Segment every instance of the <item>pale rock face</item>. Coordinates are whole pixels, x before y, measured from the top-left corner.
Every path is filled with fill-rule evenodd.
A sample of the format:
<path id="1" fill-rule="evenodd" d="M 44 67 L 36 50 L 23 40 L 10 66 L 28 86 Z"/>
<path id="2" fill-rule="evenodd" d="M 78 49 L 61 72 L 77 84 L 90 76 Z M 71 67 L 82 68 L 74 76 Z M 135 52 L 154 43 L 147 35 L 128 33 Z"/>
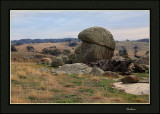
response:
<path id="1" fill-rule="evenodd" d="M 125 90 L 123 91 L 130 94 L 139 95 L 145 95 L 150 93 L 149 84 L 150 83 L 133 83 L 129 84 L 131 83 L 125 84 L 124 84 L 121 82 L 115 82 L 117 83 L 113 83 L 113 84 L 115 88 L 121 90 Z"/>
<path id="2" fill-rule="evenodd" d="M 101 76 L 104 72 L 104 71 L 97 67 L 93 67 L 91 73 L 92 75 L 97 76 Z"/>
<path id="3" fill-rule="evenodd" d="M 91 72 L 92 68 L 87 66 L 88 65 L 86 65 L 82 63 L 77 63 L 73 64 L 66 64 L 62 66 L 56 70 L 52 72 L 59 73 L 74 74 L 86 74 Z"/>

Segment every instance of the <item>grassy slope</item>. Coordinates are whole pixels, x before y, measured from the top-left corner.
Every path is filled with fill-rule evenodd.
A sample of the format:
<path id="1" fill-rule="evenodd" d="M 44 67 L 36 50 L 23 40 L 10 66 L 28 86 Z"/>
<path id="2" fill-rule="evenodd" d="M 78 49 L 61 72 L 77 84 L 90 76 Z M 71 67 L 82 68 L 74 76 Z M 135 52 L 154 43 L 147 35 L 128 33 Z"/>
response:
<path id="1" fill-rule="evenodd" d="M 141 42 L 125 41 L 120 41 L 116 43 L 116 48 L 114 54 L 116 55 L 121 48 L 121 46 L 125 46 L 127 50 L 130 57 L 133 58 L 134 58 L 134 51 L 133 47 L 137 45 L 139 48 L 137 54 L 139 56 L 145 56 L 145 52 L 149 50 L 149 43 L 145 42 Z M 26 52 L 27 52 L 26 47 L 26 46 L 30 45 L 34 47 L 36 51 L 40 52 L 43 50 L 41 49 L 47 48 L 52 46 L 56 46 L 56 48 L 61 50 L 61 51 L 65 49 L 68 49 L 72 52 L 70 53 L 74 53 L 74 50 L 71 48 L 77 48 L 75 47 L 69 47 L 67 42 L 65 43 L 42 43 L 32 44 L 28 44 L 17 46 L 16 47 L 19 53 Z"/>
<path id="2" fill-rule="evenodd" d="M 55 75 L 50 71 L 54 68 L 41 65 L 36 65 L 35 63 L 13 62 L 12 61 L 11 70 L 11 103 L 148 103 L 149 101 L 149 96 L 147 95 L 140 95 L 142 96 L 133 95 L 121 92 L 115 89 L 111 86 L 114 81 L 111 79 L 104 79 L 107 78 L 102 76 L 100 77 L 96 76 L 92 76 L 88 74 L 84 75 L 75 75 L 77 74 L 63 75 L 61 74 Z M 51 70 L 47 72 L 39 69 L 43 67 Z"/>
<path id="3" fill-rule="evenodd" d="M 72 54 L 74 50 L 71 48 L 76 48 L 74 47 L 70 47 L 68 46 L 68 42 L 64 42 L 66 43 L 41 43 L 27 44 L 16 46 L 16 49 L 20 52 L 27 52 L 27 49 L 26 48 L 28 45 L 33 46 L 36 51 L 41 52 L 42 50 L 42 49 L 51 47 L 52 46 L 56 46 L 56 48 L 61 50 L 61 51 L 65 49 L 67 49 L 71 50 Z"/>
<path id="4" fill-rule="evenodd" d="M 118 41 L 120 42 L 116 43 L 116 47 L 115 54 L 117 54 L 119 49 L 121 49 L 121 46 L 123 46 L 127 49 L 128 53 L 128 54 L 132 59 L 134 56 L 134 51 L 133 47 L 136 46 L 138 46 L 138 50 L 137 55 L 140 56 L 145 56 L 146 51 L 150 50 L 149 49 L 149 43 L 145 42 L 140 42 L 126 41 Z"/>

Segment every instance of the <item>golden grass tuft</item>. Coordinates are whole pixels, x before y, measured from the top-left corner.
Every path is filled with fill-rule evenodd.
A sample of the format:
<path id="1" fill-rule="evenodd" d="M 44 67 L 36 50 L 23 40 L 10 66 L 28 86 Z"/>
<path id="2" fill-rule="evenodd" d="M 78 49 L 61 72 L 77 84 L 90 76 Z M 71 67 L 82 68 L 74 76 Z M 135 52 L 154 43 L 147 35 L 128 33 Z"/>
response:
<path id="1" fill-rule="evenodd" d="M 18 96 L 12 96 L 11 99 L 11 103 L 30 103 L 30 100 L 28 99 L 22 98 Z"/>
<path id="2" fill-rule="evenodd" d="M 80 78 L 83 77 L 83 74 L 78 74 L 79 79 Z"/>
<path id="3" fill-rule="evenodd" d="M 62 78 L 63 74 L 61 71 L 59 74 L 58 72 L 58 77 L 61 78 Z"/>
<path id="4" fill-rule="evenodd" d="M 18 81 L 20 81 L 18 76 L 15 74 L 11 74 L 11 80 Z"/>
<path id="5" fill-rule="evenodd" d="M 104 99 L 104 92 L 102 91 L 96 91 L 92 98 L 92 99 L 96 100 L 100 99 Z"/>

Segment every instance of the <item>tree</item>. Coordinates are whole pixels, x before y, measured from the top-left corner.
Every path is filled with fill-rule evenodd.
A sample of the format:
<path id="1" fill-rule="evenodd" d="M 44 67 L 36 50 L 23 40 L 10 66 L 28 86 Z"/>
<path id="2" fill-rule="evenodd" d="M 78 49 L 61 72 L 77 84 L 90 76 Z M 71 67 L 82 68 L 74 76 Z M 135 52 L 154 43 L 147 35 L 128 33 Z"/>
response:
<path id="1" fill-rule="evenodd" d="M 133 47 L 134 51 L 134 57 L 139 58 L 139 56 L 137 56 L 137 54 L 139 47 L 137 46 L 135 46 Z"/>
<path id="2" fill-rule="evenodd" d="M 69 42 L 69 47 L 73 47 L 77 45 L 77 42 L 75 41 L 73 42 Z"/>
<path id="3" fill-rule="evenodd" d="M 21 42 L 16 42 L 18 43 L 14 44 L 18 46 L 19 45 L 23 45 L 23 43 Z"/>
<path id="4" fill-rule="evenodd" d="M 11 51 L 13 52 L 17 52 L 17 50 L 14 45 L 11 45 Z"/>
<path id="5" fill-rule="evenodd" d="M 44 54 L 49 54 L 57 56 L 61 54 L 61 51 L 58 49 L 52 49 L 54 50 L 45 48 L 42 50 L 43 55 Z"/>
<path id="6" fill-rule="evenodd" d="M 145 55 L 148 55 L 149 53 L 149 51 L 146 51 Z"/>
<path id="7" fill-rule="evenodd" d="M 64 49 L 63 52 L 63 54 L 68 55 L 70 54 L 70 50 L 68 49 Z"/>
<path id="8" fill-rule="evenodd" d="M 119 56 L 121 56 L 125 58 L 128 58 L 128 52 L 124 46 L 121 46 L 122 50 L 119 50 Z"/>
<path id="9" fill-rule="evenodd" d="M 34 52 L 35 48 L 34 50 L 33 46 L 28 46 L 26 47 L 29 52 Z"/>

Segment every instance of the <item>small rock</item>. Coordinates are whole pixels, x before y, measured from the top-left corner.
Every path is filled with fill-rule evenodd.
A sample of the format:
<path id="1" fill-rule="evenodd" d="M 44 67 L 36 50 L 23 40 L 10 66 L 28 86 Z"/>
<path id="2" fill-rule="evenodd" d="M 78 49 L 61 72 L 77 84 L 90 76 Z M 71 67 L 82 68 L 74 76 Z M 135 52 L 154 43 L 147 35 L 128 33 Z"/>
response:
<path id="1" fill-rule="evenodd" d="M 127 76 L 121 79 L 122 83 L 125 83 L 123 84 L 128 83 L 138 83 L 140 79 L 136 76 L 132 75 L 128 76 Z"/>
<path id="2" fill-rule="evenodd" d="M 52 61 L 52 59 L 50 58 L 42 58 L 40 61 L 40 63 L 44 64 L 51 65 Z"/>
<path id="3" fill-rule="evenodd" d="M 117 82 L 121 82 L 121 79 L 112 79 Z"/>
<path id="4" fill-rule="evenodd" d="M 40 68 L 40 71 L 43 72 L 49 72 L 49 69 L 48 69 L 44 67 Z"/>
<path id="5" fill-rule="evenodd" d="M 149 65 L 147 65 L 143 64 L 143 68 L 147 70 L 149 70 Z"/>
<path id="6" fill-rule="evenodd" d="M 113 72 L 109 71 L 104 72 L 102 75 L 109 76 L 116 78 L 119 78 L 120 77 L 118 73 Z"/>
<path id="7" fill-rule="evenodd" d="M 142 64 L 149 65 L 149 56 L 145 56 L 143 57 L 142 57 L 135 61 L 135 64 Z"/>
<path id="8" fill-rule="evenodd" d="M 135 71 L 138 72 L 142 73 L 145 72 L 145 68 L 144 70 L 143 65 L 137 64 L 135 64 L 134 67 L 135 67 Z"/>
<path id="9" fill-rule="evenodd" d="M 80 63 L 77 63 L 73 64 L 66 64 L 55 70 L 55 72 L 61 73 L 59 72 L 64 73 L 70 74 L 68 73 L 75 74 L 86 74 L 91 72 L 92 68 L 87 66 L 86 64 Z"/>
<path id="10" fill-rule="evenodd" d="M 104 71 L 97 67 L 93 67 L 91 71 L 91 74 L 94 75 L 99 76 L 103 74 L 104 72 Z"/>
<path id="11" fill-rule="evenodd" d="M 61 57 L 55 57 L 57 58 L 53 58 L 52 61 L 52 66 L 54 66 L 55 67 L 64 65 L 64 63 Z"/>

